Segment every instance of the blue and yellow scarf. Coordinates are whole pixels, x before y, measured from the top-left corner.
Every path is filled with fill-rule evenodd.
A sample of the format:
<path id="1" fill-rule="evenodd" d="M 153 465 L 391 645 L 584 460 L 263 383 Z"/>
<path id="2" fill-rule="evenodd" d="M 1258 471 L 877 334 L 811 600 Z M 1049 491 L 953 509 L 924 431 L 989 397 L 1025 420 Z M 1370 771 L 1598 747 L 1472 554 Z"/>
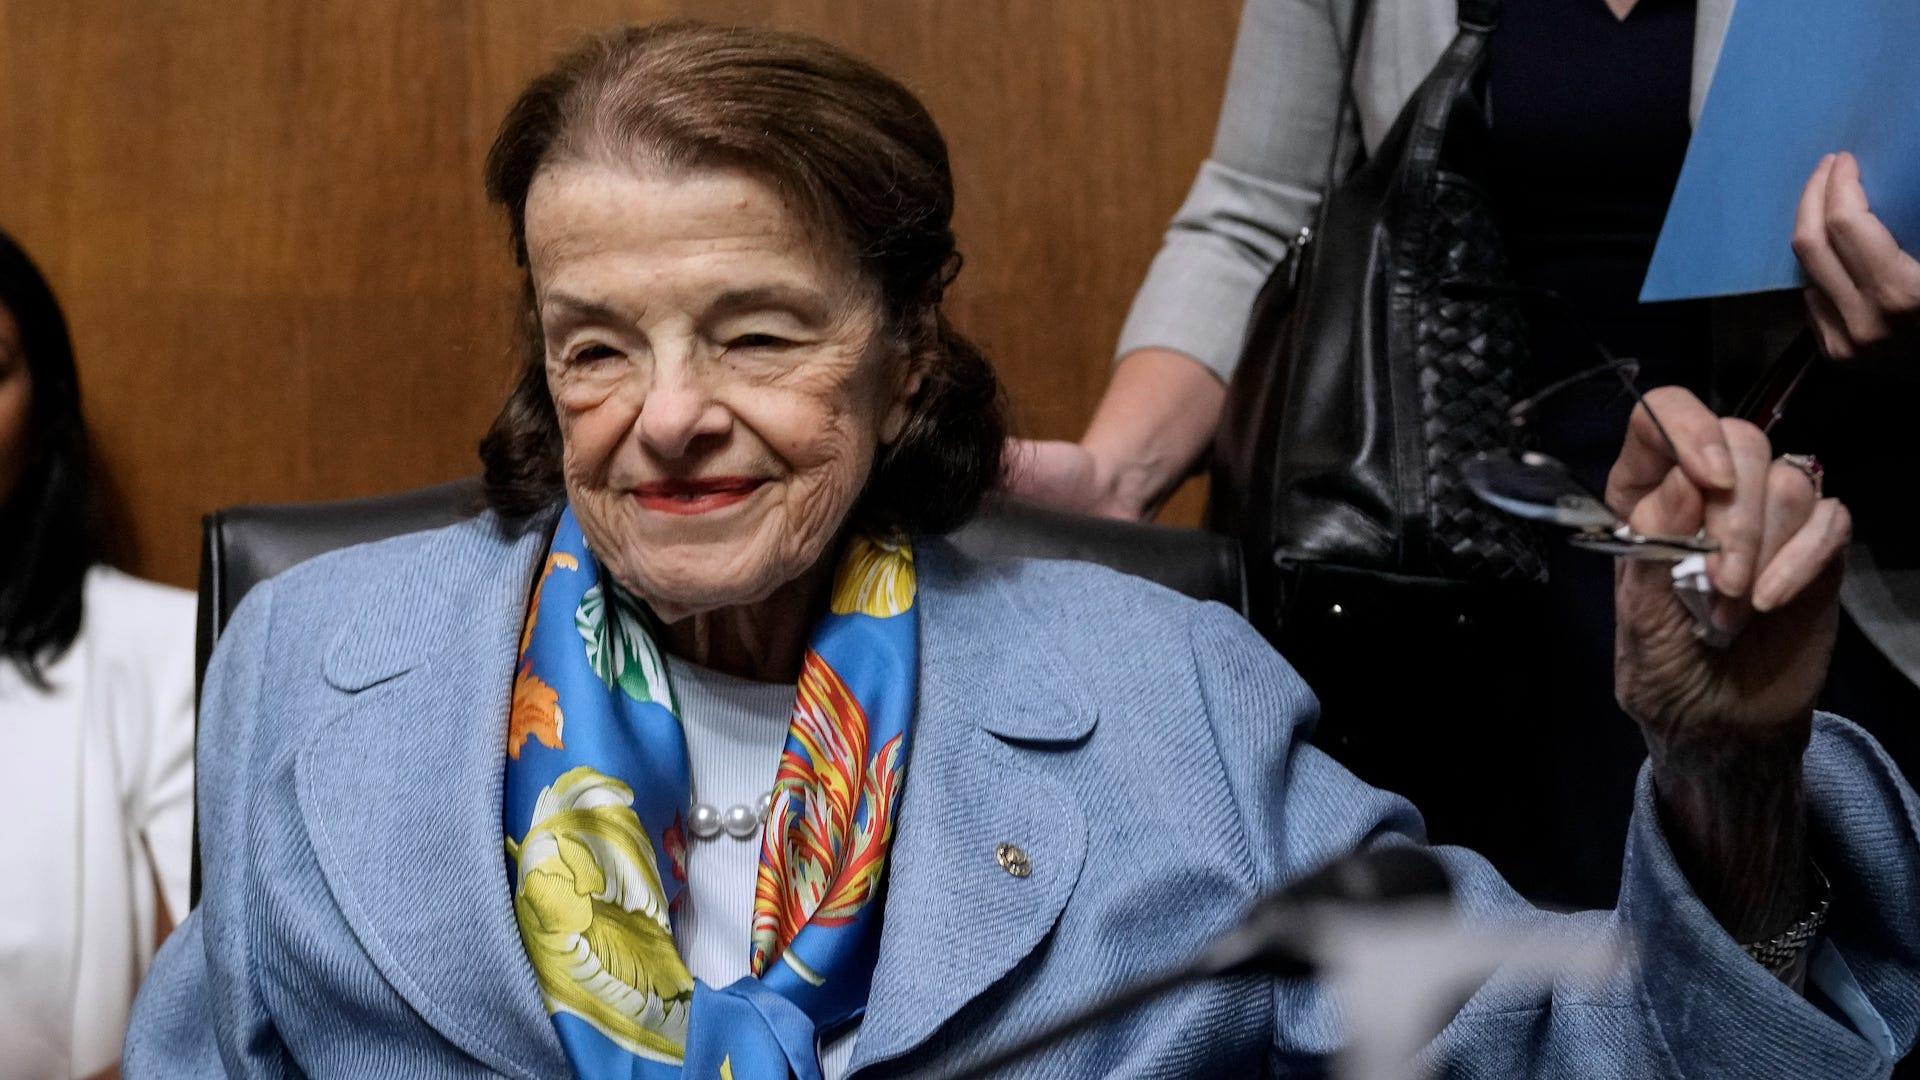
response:
<path id="1" fill-rule="evenodd" d="M 599 570 L 570 508 L 558 523 L 522 635 L 509 726 L 503 814 L 516 914 L 526 949 L 574 1073 L 587 1080 L 608 1077 L 818 1078 L 817 1038 L 864 1014 L 878 944 L 882 888 L 916 699 L 918 647 L 913 558 L 908 546 L 858 537 L 849 542 L 835 579 L 829 608 L 806 653 L 763 841 L 750 943 L 751 974 L 722 989 L 693 978 L 675 947 L 668 914 L 684 890 L 690 778 L 686 745 L 648 611 Z"/>

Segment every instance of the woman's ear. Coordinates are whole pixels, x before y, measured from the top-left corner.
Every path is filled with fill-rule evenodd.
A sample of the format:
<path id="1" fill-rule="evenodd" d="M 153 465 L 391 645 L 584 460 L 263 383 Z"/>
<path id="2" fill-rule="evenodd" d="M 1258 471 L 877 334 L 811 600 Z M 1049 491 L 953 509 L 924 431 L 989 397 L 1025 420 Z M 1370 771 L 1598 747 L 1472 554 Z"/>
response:
<path id="1" fill-rule="evenodd" d="M 880 443 L 890 446 L 898 441 L 912 417 L 918 397 L 925 380 L 925 364 L 920 358 L 909 353 L 902 358 L 898 376 L 894 381 L 893 393 L 880 429 Z"/>

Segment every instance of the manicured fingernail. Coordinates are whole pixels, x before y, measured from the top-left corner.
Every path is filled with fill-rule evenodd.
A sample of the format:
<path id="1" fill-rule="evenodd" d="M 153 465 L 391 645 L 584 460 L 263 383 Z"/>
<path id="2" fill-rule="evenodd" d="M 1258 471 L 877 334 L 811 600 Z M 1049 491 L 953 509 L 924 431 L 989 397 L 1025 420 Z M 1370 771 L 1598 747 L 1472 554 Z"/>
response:
<path id="1" fill-rule="evenodd" d="M 1729 453 L 1725 447 L 1718 445 L 1709 445 L 1703 452 L 1709 480 L 1716 486 L 1723 489 L 1730 489 L 1735 481 L 1735 472 Z"/>

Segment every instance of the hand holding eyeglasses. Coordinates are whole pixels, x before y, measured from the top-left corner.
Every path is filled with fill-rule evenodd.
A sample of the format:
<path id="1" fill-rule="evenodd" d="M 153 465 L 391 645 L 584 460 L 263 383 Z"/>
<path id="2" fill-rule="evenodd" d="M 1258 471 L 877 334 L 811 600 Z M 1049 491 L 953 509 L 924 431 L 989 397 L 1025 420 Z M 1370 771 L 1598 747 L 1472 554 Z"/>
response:
<path id="1" fill-rule="evenodd" d="M 1720 418 L 1684 388 L 1662 387 L 1649 392 L 1633 413 L 1624 447 L 1609 477 L 1606 501 L 1637 533 L 1653 536 L 1702 535 L 1719 549 L 1705 560 L 1713 594 L 1708 610 L 1725 648 L 1701 639 L 1693 616 L 1674 587 L 1670 561 L 1621 559 L 1616 562 L 1616 692 L 1622 707 L 1640 723 L 1659 762 L 1662 750 L 1703 737 L 1768 736 L 1805 731 L 1812 705 L 1824 681 L 1837 623 L 1837 594 L 1851 524 L 1847 509 L 1836 499 L 1821 498 L 1805 466 L 1775 458 L 1765 433 L 1748 421 Z"/>

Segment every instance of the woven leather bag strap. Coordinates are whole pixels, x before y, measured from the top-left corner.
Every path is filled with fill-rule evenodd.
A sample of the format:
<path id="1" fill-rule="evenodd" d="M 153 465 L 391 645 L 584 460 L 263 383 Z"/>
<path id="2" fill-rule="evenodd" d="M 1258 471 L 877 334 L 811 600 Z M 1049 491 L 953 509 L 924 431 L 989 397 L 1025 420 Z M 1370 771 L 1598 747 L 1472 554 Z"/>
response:
<path id="1" fill-rule="evenodd" d="M 1334 121 L 1334 128 L 1321 190 L 1323 194 L 1331 191 L 1339 178 L 1338 167 L 1350 117 L 1356 108 L 1355 93 L 1353 83 L 1361 41 L 1372 6 L 1371 0 L 1356 0 L 1343 45 L 1341 99 Z M 1490 33 L 1498 23 L 1504 0 L 1457 0 L 1457 24 L 1464 31 Z"/>
<path id="2" fill-rule="evenodd" d="M 1343 46 L 1341 92 L 1340 102 L 1336 112 L 1323 184 L 1321 189 L 1323 201 L 1339 179 L 1338 167 L 1350 117 L 1356 109 L 1356 103 L 1353 83 L 1361 39 L 1372 4 L 1370 0 L 1356 0 Z"/>

